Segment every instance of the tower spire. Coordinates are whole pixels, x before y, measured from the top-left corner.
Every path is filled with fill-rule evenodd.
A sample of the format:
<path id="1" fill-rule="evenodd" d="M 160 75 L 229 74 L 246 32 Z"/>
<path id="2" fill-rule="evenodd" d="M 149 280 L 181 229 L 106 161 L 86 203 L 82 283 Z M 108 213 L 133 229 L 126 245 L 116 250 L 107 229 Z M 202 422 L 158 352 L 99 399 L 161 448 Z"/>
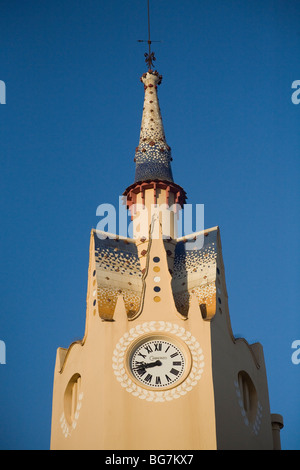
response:
<path id="1" fill-rule="evenodd" d="M 158 98 L 157 93 L 157 87 L 161 84 L 162 76 L 156 71 L 151 70 L 156 59 L 154 53 L 151 49 L 152 42 L 150 28 L 150 11 L 149 0 L 147 0 L 148 12 L 148 52 L 144 54 L 146 63 L 148 66 L 148 71 L 142 75 L 141 80 L 144 85 L 145 94 L 142 120 L 139 143 L 136 149 L 135 159 L 136 165 L 135 182 L 139 182 L 149 180 L 161 180 L 173 182 L 172 172 L 170 163 L 172 159 L 171 156 L 171 150 L 166 141 Z M 147 42 L 142 40 L 139 42 Z"/>
<path id="2" fill-rule="evenodd" d="M 135 177 L 135 182 L 150 180 L 163 180 L 173 182 L 171 166 L 171 148 L 167 145 L 163 124 L 158 98 L 157 93 L 157 88 L 160 84 L 162 80 L 162 76 L 156 71 L 148 70 L 148 72 L 144 73 L 141 78 L 145 90 L 143 111 L 139 143 L 135 155 L 136 168 Z"/>
<path id="3" fill-rule="evenodd" d="M 182 187 L 174 183 L 171 166 L 171 149 L 167 143 L 158 99 L 157 90 L 162 81 L 162 77 L 157 70 L 152 70 L 153 63 L 155 60 L 154 53 L 151 49 L 150 21 L 149 0 L 148 1 L 148 41 L 149 51 L 145 54 L 148 71 L 143 74 L 140 79 L 144 86 L 144 102 L 141 125 L 139 143 L 136 148 L 134 161 L 136 165 L 134 183 L 127 187 L 123 194 L 126 198 L 127 207 L 131 208 L 133 218 L 136 214 L 134 208 L 136 204 L 140 204 L 146 207 L 150 215 L 151 211 L 151 204 L 157 206 L 161 205 L 171 207 L 175 206 L 174 213 L 178 210 L 178 206 L 184 206 L 186 199 L 186 194 Z M 147 221 L 146 233 L 148 234 L 151 223 L 151 216 Z M 146 42 L 143 39 L 138 42 Z"/>

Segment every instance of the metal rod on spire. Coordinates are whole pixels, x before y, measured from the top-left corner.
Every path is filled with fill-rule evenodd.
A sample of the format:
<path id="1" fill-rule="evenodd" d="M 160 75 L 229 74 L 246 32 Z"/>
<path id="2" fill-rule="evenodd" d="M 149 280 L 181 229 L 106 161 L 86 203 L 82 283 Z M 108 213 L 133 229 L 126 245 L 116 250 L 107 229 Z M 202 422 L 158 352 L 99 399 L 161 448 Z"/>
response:
<path id="1" fill-rule="evenodd" d="M 150 4 L 149 0 L 147 0 L 148 14 L 148 37 L 149 53 L 149 57 L 151 53 L 151 41 L 150 36 L 151 38 L 150 33 L 150 7 L 149 2 Z"/>
<path id="2" fill-rule="evenodd" d="M 151 46 L 152 42 L 161 42 L 159 41 L 153 41 L 151 40 L 150 25 L 150 2 L 151 1 L 147 0 L 148 21 L 148 42 L 147 40 L 148 46 L 148 53 L 146 53 L 144 54 L 145 58 L 145 62 L 146 62 L 148 66 L 148 70 L 151 70 L 151 66 L 152 67 L 154 62 L 156 59 L 154 53 L 155 52 L 151 52 Z M 142 40 L 138 40 L 138 42 L 147 42 L 143 40 Z"/>

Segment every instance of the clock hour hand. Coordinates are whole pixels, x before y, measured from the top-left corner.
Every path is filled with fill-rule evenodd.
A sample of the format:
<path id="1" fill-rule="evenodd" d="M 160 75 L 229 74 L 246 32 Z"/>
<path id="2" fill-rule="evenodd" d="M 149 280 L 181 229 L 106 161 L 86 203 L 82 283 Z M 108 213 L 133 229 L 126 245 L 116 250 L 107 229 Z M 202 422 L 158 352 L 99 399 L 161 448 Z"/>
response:
<path id="1" fill-rule="evenodd" d="M 145 370 L 147 368 L 149 368 L 162 365 L 162 362 L 159 360 L 156 361 L 151 363 L 148 363 L 142 362 L 137 365 L 138 366 L 133 368 L 133 369 L 138 371 Z"/>
<path id="2" fill-rule="evenodd" d="M 149 363 L 144 365 L 144 367 L 148 368 L 157 366 L 161 366 L 162 364 L 163 363 L 159 360 L 154 361 L 156 362 Z"/>

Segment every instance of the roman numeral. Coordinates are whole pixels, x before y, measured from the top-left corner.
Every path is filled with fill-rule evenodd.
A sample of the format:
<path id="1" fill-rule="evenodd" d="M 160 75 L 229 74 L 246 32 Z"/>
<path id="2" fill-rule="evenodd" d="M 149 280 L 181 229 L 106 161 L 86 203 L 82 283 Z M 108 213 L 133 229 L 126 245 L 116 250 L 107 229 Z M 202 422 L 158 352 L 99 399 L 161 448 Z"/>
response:
<path id="1" fill-rule="evenodd" d="M 138 355 L 144 357 L 142 358 L 146 358 L 146 355 L 144 355 L 140 352 L 139 351 Z"/>
<path id="2" fill-rule="evenodd" d="M 161 351 L 162 349 L 162 343 L 156 343 L 154 344 L 155 348 L 155 351 Z"/>
<path id="3" fill-rule="evenodd" d="M 167 352 L 170 347 L 170 345 L 168 345 L 167 350 L 166 348 L 165 353 Z"/>
<path id="4" fill-rule="evenodd" d="M 177 376 L 179 373 L 179 371 L 173 368 L 170 370 L 170 374 L 171 372 L 172 374 Z"/>
<path id="5" fill-rule="evenodd" d="M 153 351 L 150 345 L 146 346 L 145 347 L 145 348 L 148 354 L 152 352 L 153 352 Z"/>
<path id="6" fill-rule="evenodd" d="M 165 375 L 167 382 L 171 382 L 172 381 L 169 376 L 168 378 L 168 375 Z"/>
<path id="7" fill-rule="evenodd" d="M 151 383 L 152 375 L 150 374 L 148 374 L 145 378 L 144 380 L 149 383 L 150 381 Z"/>
<path id="8" fill-rule="evenodd" d="M 146 370 L 141 368 L 142 369 L 136 369 L 136 372 L 141 376 L 143 376 L 146 372 Z"/>
<path id="9" fill-rule="evenodd" d="M 155 385 L 161 385 L 161 380 L 159 376 L 157 376 L 156 379 L 155 383 L 157 384 Z"/>
<path id="10" fill-rule="evenodd" d="M 175 366 L 181 366 L 182 362 L 178 361 L 174 361 L 173 364 Z"/>
<path id="11" fill-rule="evenodd" d="M 174 353 L 170 356 L 172 358 L 178 355 L 178 352 L 176 352 Z"/>

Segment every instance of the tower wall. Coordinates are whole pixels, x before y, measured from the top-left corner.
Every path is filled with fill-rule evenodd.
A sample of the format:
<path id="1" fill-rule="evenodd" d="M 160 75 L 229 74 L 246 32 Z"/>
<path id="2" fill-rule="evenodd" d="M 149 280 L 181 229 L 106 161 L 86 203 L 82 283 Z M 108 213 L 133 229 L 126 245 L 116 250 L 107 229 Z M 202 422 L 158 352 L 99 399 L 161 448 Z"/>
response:
<path id="1" fill-rule="evenodd" d="M 110 318 L 103 314 L 97 293 L 99 266 L 96 261 L 97 246 L 95 232 L 91 235 L 86 328 L 83 340 L 73 344 L 67 349 L 58 348 L 54 379 L 51 449 L 123 449 L 127 450 L 148 449 L 273 449 L 273 443 L 266 374 L 262 348 L 259 344 L 249 345 L 246 340 L 234 338 L 230 322 L 224 267 L 222 258 L 219 231 L 213 228 L 207 235 L 202 249 L 204 262 L 200 264 L 194 250 L 186 252 L 189 260 L 181 259 L 182 278 L 178 274 L 178 263 L 175 248 L 169 257 L 165 246 L 171 246 L 160 237 L 149 241 L 143 277 L 143 288 L 140 294 L 140 306 L 133 317 L 129 318 L 123 294 L 119 294 Z M 150 390 L 137 385 L 130 374 L 125 359 L 131 344 L 138 338 L 155 333 L 164 334 L 184 342 L 192 353 L 191 369 L 187 379 L 181 384 L 165 391 Z M 176 306 L 174 294 L 179 285 L 186 284 L 180 296 L 188 295 L 188 315 L 181 314 Z M 174 273 L 170 274 L 170 257 L 175 265 Z M 159 296 L 154 290 L 159 285 Z M 198 266 L 198 275 L 193 267 Z M 191 243 L 197 243 L 194 236 Z M 174 285 L 174 275 L 178 281 Z"/>
<path id="2" fill-rule="evenodd" d="M 210 323 L 202 320 L 197 303 L 191 306 L 189 320 L 183 317 L 176 311 L 171 289 L 171 281 L 165 249 L 161 239 L 152 241 L 149 259 L 160 257 L 161 302 L 154 301 L 153 288 L 154 284 L 153 275 L 154 262 L 150 261 L 148 267 L 148 276 L 142 312 L 136 319 L 129 322 L 122 297 L 119 297 L 114 314 L 113 321 L 102 320 L 98 313 L 94 314 L 93 302 L 89 302 L 94 280 L 93 245 L 95 241 L 91 237 L 91 259 L 89 273 L 89 285 L 86 332 L 83 342 L 74 344 L 67 350 L 58 349 L 54 381 L 52 430 L 51 449 L 216 449 L 216 440 L 210 338 Z M 184 339 L 193 351 L 193 359 L 198 362 L 186 386 L 169 390 L 163 394 L 139 389 L 132 381 L 128 381 L 124 372 L 122 359 L 127 342 L 131 341 L 137 336 L 158 330 L 176 338 Z M 67 413 L 68 407 L 65 396 L 69 381 L 79 374 L 81 378 L 80 389 L 75 407 L 76 411 L 72 422 Z"/>
<path id="3" fill-rule="evenodd" d="M 221 242 L 219 238 L 219 247 L 217 261 L 216 284 L 216 313 L 211 322 L 211 333 L 212 365 L 215 401 L 215 411 L 217 442 L 217 449 L 272 450 L 273 445 L 269 397 L 263 349 L 260 343 L 250 344 L 243 338 L 235 338 L 232 329 L 230 319 L 224 267 L 221 251 Z"/>

